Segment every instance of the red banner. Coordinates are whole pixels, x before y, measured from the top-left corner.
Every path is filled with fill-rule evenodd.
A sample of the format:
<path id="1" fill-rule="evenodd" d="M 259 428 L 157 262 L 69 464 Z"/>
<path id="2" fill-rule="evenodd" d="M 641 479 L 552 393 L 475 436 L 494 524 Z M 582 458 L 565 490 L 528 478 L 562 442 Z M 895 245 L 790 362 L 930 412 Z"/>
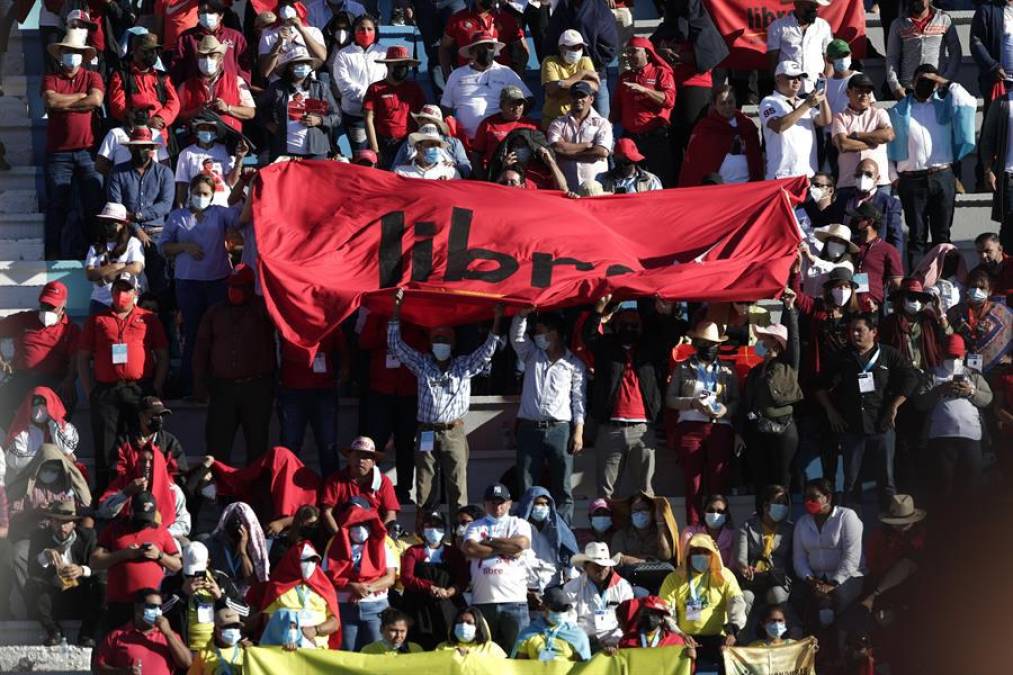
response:
<path id="1" fill-rule="evenodd" d="M 501 300 L 513 306 L 564 307 L 590 302 L 608 291 L 627 297 L 657 294 L 668 299 L 745 301 L 774 296 L 784 287 L 800 236 L 791 206 L 806 192 L 806 178 L 736 185 L 690 188 L 575 200 L 556 192 L 530 191 L 474 181 L 432 181 L 399 177 L 389 172 L 329 161 L 279 163 L 263 170 L 254 191 L 253 211 L 263 293 L 275 321 L 285 338 L 311 347 L 363 303 L 372 310 L 390 313 L 392 288 L 406 286 L 405 319 L 423 325 L 455 324 L 490 318 L 492 304 Z"/>
<path id="2" fill-rule="evenodd" d="M 770 67 L 766 55 L 767 28 L 775 20 L 795 10 L 793 4 L 774 0 L 703 0 L 719 33 L 723 36 L 731 51 L 721 66 L 736 69 L 755 69 L 766 70 Z M 828 6 L 819 8 L 818 15 L 829 23 L 835 38 L 843 39 L 850 44 L 854 58 L 864 58 L 866 47 L 866 29 L 864 5 L 861 0 L 835 0 Z"/>

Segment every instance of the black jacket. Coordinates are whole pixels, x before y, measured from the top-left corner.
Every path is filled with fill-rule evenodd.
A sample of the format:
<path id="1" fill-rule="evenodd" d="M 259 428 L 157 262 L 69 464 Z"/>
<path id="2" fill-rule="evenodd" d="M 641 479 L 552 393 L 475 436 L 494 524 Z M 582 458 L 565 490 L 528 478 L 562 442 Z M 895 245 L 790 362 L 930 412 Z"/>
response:
<path id="1" fill-rule="evenodd" d="M 583 341 L 594 357 L 595 374 L 591 386 L 589 414 L 600 423 L 607 423 L 612 415 L 619 387 L 626 364 L 627 352 L 615 334 L 610 333 L 600 334 L 601 315 L 592 311 L 583 328 Z M 643 333 L 633 351 L 634 365 L 648 418 L 653 421 L 660 413 L 664 400 L 663 388 L 667 377 L 668 365 L 672 348 L 677 338 L 678 324 L 674 319 L 659 317 L 655 326 L 645 320 Z"/>
<path id="2" fill-rule="evenodd" d="M 896 349 L 888 345 L 877 343 L 880 354 L 875 364 L 870 367 L 867 360 L 861 358 L 852 347 L 830 361 L 819 377 L 818 387 L 829 392 L 837 409 L 847 423 L 849 433 L 880 434 L 888 429 L 883 417 L 889 404 L 898 396 L 912 397 L 917 383 L 912 363 Z M 863 394 L 859 390 L 858 375 L 867 370 L 872 373 L 875 386 L 875 390 Z M 869 358 L 876 353 L 874 349 Z"/>
<path id="3" fill-rule="evenodd" d="M 257 119 L 260 124 L 273 123 L 276 128 L 274 132 L 269 134 L 269 151 L 272 159 L 288 154 L 287 140 L 288 99 L 290 91 L 290 84 L 284 80 L 277 80 L 269 85 L 257 102 Z M 307 129 L 307 154 L 318 155 L 326 155 L 331 151 L 330 132 L 339 125 L 341 120 L 340 109 L 333 96 L 329 87 L 317 80 L 307 80 L 308 98 L 322 100 L 327 104 L 329 112 L 322 116 L 322 125 Z"/>
<path id="4" fill-rule="evenodd" d="M 28 565 L 29 577 L 40 585 L 51 586 L 56 578 L 55 568 L 51 565 L 44 569 L 39 562 L 39 556 L 45 549 L 56 548 L 50 529 L 37 529 L 33 532 L 29 542 Z M 94 529 L 75 527 L 76 538 L 70 547 L 70 556 L 72 564 L 81 565 L 88 565 L 92 553 L 97 545 L 97 538 Z"/>

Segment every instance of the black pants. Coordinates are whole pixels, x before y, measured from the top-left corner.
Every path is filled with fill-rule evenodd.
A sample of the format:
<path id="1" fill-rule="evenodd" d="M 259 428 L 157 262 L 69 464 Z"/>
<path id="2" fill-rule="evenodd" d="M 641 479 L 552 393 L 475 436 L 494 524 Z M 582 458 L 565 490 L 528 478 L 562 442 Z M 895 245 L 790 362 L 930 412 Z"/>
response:
<path id="1" fill-rule="evenodd" d="M 1006 188 L 1005 194 L 1007 195 L 1005 209 L 999 235 L 1004 250 L 1009 251 L 1013 250 L 1013 197 L 1013 173 L 1006 172 L 1001 179 L 1005 180 Z"/>
<path id="2" fill-rule="evenodd" d="M 230 463 L 236 432 L 242 428 L 246 449 L 246 464 L 264 454 L 268 448 L 270 420 L 272 416 L 274 393 L 274 376 L 266 375 L 261 377 L 239 381 L 214 378 L 209 388 L 210 399 L 205 429 L 206 450 L 224 463 Z"/>
<path id="3" fill-rule="evenodd" d="M 756 495 L 760 495 L 767 485 L 778 484 L 790 489 L 792 463 L 799 447 L 799 435 L 796 423 L 792 419 L 782 434 L 751 432 L 748 438 L 748 460 L 752 474 Z"/>
<path id="4" fill-rule="evenodd" d="M 951 169 L 947 167 L 941 171 L 931 174 L 911 176 L 909 172 L 901 173 L 899 178 L 898 193 L 904 212 L 904 217 L 909 229 L 907 253 L 909 268 L 914 268 L 929 248 L 929 237 L 931 233 L 931 246 L 950 242 L 950 230 L 953 219 L 956 193 L 955 178 Z"/>
<path id="5" fill-rule="evenodd" d="M 705 112 L 711 102 L 712 90 L 707 87 L 685 86 L 678 89 L 676 103 L 671 115 L 671 146 L 673 157 L 673 183 L 668 185 L 662 177 L 663 185 L 667 188 L 677 185 L 686 148 L 691 134 L 696 123 Z"/>
<path id="6" fill-rule="evenodd" d="M 96 494 L 102 494 L 108 482 L 112 468 L 111 463 L 114 455 L 117 438 L 121 435 L 137 428 L 140 402 L 143 397 L 152 393 L 150 383 L 134 382 L 119 382 L 110 384 L 96 383 L 92 390 L 90 399 L 95 467 Z"/>
<path id="7" fill-rule="evenodd" d="M 106 585 L 97 577 L 93 577 L 81 578 L 77 587 L 63 591 L 51 585 L 35 582 L 30 585 L 31 591 L 37 603 L 35 607 L 37 620 L 49 634 L 61 632 L 57 621 L 80 619 L 81 623 L 79 638 L 94 638 L 101 615 Z"/>
<path id="8" fill-rule="evenodd" d="M 544 37 L 549 23 L 550 11 L 548 4 L 538 7 L 528 4 L 524 10 L 523 19 L 523 23 L 527 25 L 534 43 L 537 58 L 540 64 L 547 56 L 553 55 L 544 53 Z"/>
<path id="9" fill-rule="evenodd" d="M 951 498 L 957 494 L 970 496 L 976 494 L 981 481 L 982 463 L 982 450 L 980 441 L 966 438 L 949 437 L 929 439 L 928 444 L 929 456 L 933 458 L 936 465 L 937 486 L 932 492 L 936 498 L 942 500 Z"/>
<path id="10" fill-rule="evenodd" d="M 674 165 L 670 142 L 670 130 L 668 126 L 664 126 L 645 133 L 633 133 L 627 132 L 625 135 L 633 140 L 639 150 L 645 157 L 645 168 L 658 177 L 664 187 L 672 187 L 674 183 Z"/>
<path id="11" fill-rule="evenodd" d="M 409 498 L 410 490 L 414 482 L 415 463 L 414 458 L 414 442 L 416 430 L 417 398 L 413 396 L 399 396 L 369 391 L 366 397 L 365 434 L 374 440 L 378 448 L 383 448 L 392 435 L 395 448 L 395 463 L 397 479 L 396 491 L 402 503 Z"/>

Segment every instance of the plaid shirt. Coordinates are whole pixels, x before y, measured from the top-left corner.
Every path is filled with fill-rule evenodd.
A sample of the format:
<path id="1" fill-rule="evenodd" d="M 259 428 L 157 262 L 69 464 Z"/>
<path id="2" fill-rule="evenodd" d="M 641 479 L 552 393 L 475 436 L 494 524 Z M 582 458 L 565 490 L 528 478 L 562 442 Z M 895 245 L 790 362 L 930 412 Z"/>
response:
<path id="1" fill-rule="evenodd" d="M 418 402 L 417 421 L 424 424 L 445 424 L 464 418 L 470 406 L 470 394 L 471 378 L 480 374 L 489 363 L 499 343 L 498 337 L 491 332 L 483 345 L 470 354 L 453 358 L 447 371 L 442 370 L 432 355 L 421 353 L 411 348 L 401 338 L 399 321 L 391 321 L 388 325 L 388 352 L 417 377 Z"/>

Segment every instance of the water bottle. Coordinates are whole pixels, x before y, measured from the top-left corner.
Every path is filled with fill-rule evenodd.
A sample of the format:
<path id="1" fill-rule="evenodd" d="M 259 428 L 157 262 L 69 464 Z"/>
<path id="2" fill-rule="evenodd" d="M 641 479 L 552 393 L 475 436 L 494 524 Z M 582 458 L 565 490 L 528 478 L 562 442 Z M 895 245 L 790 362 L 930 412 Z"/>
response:
<path id="1" fill-rule="evenodd" d="M 62 664 L 61 665 L 65 668 L 70 669 L 70 648 L 66 637 L 62 636 L 60 643 L 60 656 Z"/>

